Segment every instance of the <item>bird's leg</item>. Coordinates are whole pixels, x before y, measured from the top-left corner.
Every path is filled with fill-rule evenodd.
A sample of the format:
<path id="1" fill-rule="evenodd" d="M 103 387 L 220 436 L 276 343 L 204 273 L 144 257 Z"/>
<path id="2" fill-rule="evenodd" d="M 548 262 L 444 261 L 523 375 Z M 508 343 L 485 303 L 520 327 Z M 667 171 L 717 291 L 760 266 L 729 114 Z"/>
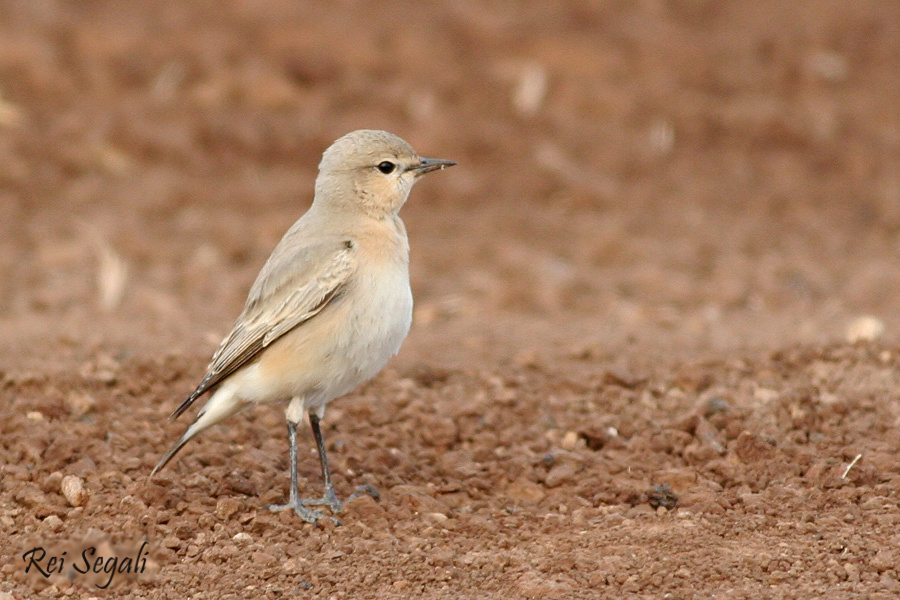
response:
<path id="1" fill-rule="evenodd" d="M 343 503 L 337 498 L 332 481 L 325 447 L 320 425 L 320 417 L 310 411 L 309 419 L 316 443 L 321 465 L 324 484 L 324 494 L 322 498 L 301 500 L 302 504 L 309 506 L 319 506 L 324 505 L 329 507 L 333 513 L 340 513 L 343 508 Z M 370 495 L 377 500 L 379 495 L 376 489 L 369 483 L 358 487 L 356 491 L 346 501 L 350 502 L 365 494 Z"/>
<path id="2" fill-rule="evenodd" d="M 307 499 L 300 501 L 305 505 L 310 505 L 314 506 L 325 505 L 329 507 L 333 513 L 338 513 L 342 511 L 343 503 L 338 499 L 334 490 L 327 458 L 326 448 L 325 447 L 320 425 L 320 417 L 310 411 L 309 416 L 309 420 L 316 444 L 320 461 L 322 474 L 324 483 L 324 493 L 323 497 L 316 499 Z"/>
<path id="3" fill-rule="evenodd" d="M 306 522 L 314 524 L 323 516 L 321 512 L 304 506 L 302 502 L 299 498 L 298 477 L 297 458 L 298 453 L 297 430 L 298 423 L 288 420 L 287 425 L 289 441 L 290 469 L 290 490 L 288 503 L 283 505 L 269 505 L 265 506 L 266 509 L 277 512 L 282 510 L 291 509 Z"/>

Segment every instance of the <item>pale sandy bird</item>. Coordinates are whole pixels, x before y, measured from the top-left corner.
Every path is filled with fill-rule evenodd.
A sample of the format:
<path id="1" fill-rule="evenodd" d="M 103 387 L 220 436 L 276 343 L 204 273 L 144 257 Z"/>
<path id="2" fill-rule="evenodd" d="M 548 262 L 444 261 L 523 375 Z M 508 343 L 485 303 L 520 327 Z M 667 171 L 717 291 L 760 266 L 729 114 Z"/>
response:
<path id="1" fill-rule="evenodd" d="M 411 325 L 413 302 L 408 273 L 409 247 L 406 230 L 398 214 L 419 176 L 457 163 L 449 160 L 420 158 L 405 140 L 384 131 L 358 130 L 339 138 L 322 154 L 312 207 L 290 228 L 266 262 L 251 289 L 244 310 L 214 355 L 201 384 L 173 413 L 173 419 L 187 410 L 197 398 L 208 391 L 213 393 L 192 424 L 152 471 L 154 475 L 196 434 L 250 406 L 261 403 L 285 402 L 290 448 L 290 498 L 288 504 L 266 507 L 275 510 L 292 509 L 306 521 L 315 523 L 323 514 L 309 506 L 328 506 L 335 514 L 343 508 L 332 485 L 320 424 L 327 404 L 375 376 L 398 350 Z M 297 480 L 297 426 L 307 411 L 320 458 L 325 491 L 322 498 L 300 499 Z"/>

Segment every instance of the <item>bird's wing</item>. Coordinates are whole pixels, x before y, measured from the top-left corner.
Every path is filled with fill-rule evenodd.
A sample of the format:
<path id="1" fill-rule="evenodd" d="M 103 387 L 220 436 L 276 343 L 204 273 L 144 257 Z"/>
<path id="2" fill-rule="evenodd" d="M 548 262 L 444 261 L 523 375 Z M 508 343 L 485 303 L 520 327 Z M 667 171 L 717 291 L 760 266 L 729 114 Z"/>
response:
<path id="1" fill-rule="evenodd" d="M 193 393 L 173 412 L 172 418 L 176 418 L 190 407 L 197 398 L 250 361 L 267 346 L 294 328 L 311 319 L 322 311 L 343 291 L 355 266 L 355 251 L 352 241 L 342 236 L 316 240 L 290 249 L 288 244 L 280 244 L 261 271 L 250 291 L 245 309 L 214 355 L 203 380 Z"/>

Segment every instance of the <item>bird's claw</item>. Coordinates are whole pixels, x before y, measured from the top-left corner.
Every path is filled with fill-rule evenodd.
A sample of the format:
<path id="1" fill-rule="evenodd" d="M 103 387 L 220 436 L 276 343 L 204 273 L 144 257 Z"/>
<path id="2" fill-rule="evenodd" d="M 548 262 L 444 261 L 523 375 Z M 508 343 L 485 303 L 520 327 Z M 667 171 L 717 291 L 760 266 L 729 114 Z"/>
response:
<path id="1" fill-rule="evenodd" d="M 319 498 L 303 499 L 299 500 L 299 503 L 304 506 L 326 506 L 335 514 L 342 512 L 344 503 L 341 502 L 336 496 L 333 490 L 328 490 L 323 497 Z"/>
<path id="2" fill-rule="evenodd" d="M 380 500 L 380 494 L 373 485 L 367 483 L 357 487 L 353 494 L 350 495 L 345 502 L 341 502 L 336 496 L 333 491 L 327 491 L 322 498 L 299 500 L 305 506 L 328 506 L 331 511 L 336 514 L 341 513 L 345 505 L 365 495 L 369 496 L 376 500 Z"/>
<path id="3" fill-rule="evenodd" d="M 357 487 L 353 494 L 347 499 L 347 503 L 351 502 L 365 495 L 372 497 L 376 501 L 380 500 L 380 494 L 376 488 L 372 484 L 366 483 Z"/>
<path id="4" fill-rule="evenodd" d="M 311 509 L 304 505 L 304 501 L 292 502 L 281 505 L 272 504 L 264 506 L 264 509 L 274 512 L 280 512 L 284 510 L 291 509 L 302 519 L 306 522 L 317 526 L 319 520 L 325 516 L 321 511 Z M 335 525 L 341 525 L 340 521 L 333 517 L 328 517 L 333 521 Z"/>

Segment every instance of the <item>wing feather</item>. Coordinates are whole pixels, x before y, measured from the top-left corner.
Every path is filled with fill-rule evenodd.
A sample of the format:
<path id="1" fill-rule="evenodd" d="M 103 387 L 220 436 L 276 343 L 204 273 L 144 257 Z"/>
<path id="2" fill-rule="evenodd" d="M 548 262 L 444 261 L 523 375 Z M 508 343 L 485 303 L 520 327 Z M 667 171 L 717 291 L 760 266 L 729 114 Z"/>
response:
<path id="1" fill-rule="evenodd" d="M 176 418 L 190 407 L 197 398 L 256 357 L 263 349 L 293 329 L 321 313 L 343 291 L 355 266 L 353 242 L 345 238 L 331 237 L 294 247 L 285 240 L 278 246 L 261 271 L 250 291 L 245 308 L 229 335 L 225 338 L 213 357 L 204 378 L 196 389 L 173 413 L 172 418 Z"/>

